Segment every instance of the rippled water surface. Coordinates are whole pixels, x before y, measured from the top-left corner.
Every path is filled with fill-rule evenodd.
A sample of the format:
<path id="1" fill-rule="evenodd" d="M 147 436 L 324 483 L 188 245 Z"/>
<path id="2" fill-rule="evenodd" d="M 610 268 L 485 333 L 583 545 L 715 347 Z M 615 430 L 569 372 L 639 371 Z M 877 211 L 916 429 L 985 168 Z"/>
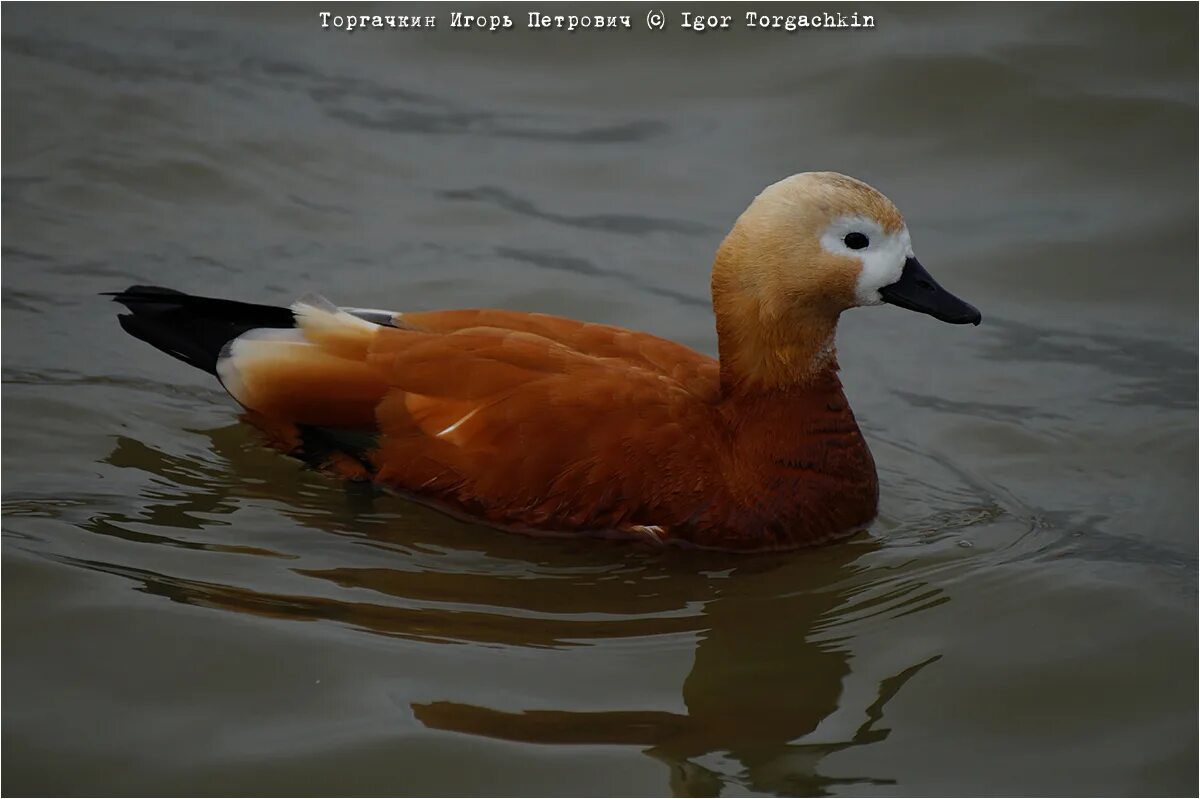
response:
<path id="1" fill-rule="evenodd" d="M 314 6 L 5 6 L 3 14 L 3 788 L 6 793 L 776 794 L 991 793 L 1141 794 L 1197 791 L 1197 22 L 1195 6 L 880 6 L 871 32 L 526 32 L 522 9 L 511 32 L 320 32 Z M 881 469 L 882 515 L 870 533 L 833 547 L 769 558 L 700 554 L 593 541 L 529 540 L 458 522 L 397 498 L 347 488 L 261 447 L 216 382 L 123 335 L 101 293 L 141 281 L 277 304 L 316 290 L 345 305 L 410 309 L 493 306 L 550 312 L 644 329 L 714 352 L 706 278 L 714 247 L 762 185 L 802 169 L 839 169 L 875 183 L 904 209 L 921 259 L 946 285 L 984 310 L 984 326 L 961 329 L 892 308 L 847 313 L 838 339 L 845 385 Z"/>

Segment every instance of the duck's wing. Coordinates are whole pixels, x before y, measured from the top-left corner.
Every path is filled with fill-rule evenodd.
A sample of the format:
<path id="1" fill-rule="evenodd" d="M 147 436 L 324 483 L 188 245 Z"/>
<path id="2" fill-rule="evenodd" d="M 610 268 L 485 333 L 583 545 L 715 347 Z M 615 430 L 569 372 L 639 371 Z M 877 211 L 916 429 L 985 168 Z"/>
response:
<path id="1" fill-rule="evenodd" d="M 706 401 L 715 401 L 719 392 L 719 367 L 716 360 L 680 344 L 663 338 L 614 326 L 591 323 L 545 314 L 489 309 L 456 310 L 397 314 L 392 318 L 398 326 L 435 333 L 449 334 L 478 328 L 527 333 L 558 343 L 581 354 L 624 361 L 632 366 L 653 371 L 668 377 Z"/>
<path id="2" fill-rule="evenodd" d="M 568 528 L 668 524 L 700 514 L 715 490 L 711 464 L 720 434 L 719 410 L 702 396 L 716 392 L 716 364 L 692 353 L 681 367 L 665 361 L 667 349 L 622 330 L 564 326 L 555 320 L 481 311 L 462 316 L 423 314 L 395 326 L 379 326 L 332 306 L 302 303 L 293 307 L 299 329 L 246 334 L 232 343 L 217 369 L 230 392 L 284 445 L 304 446 L 313 428 L 329 431 L 318 444 L 338 455 L 337 436 L 348 428 L 374 432 L 371 446 L 344 449 L 355 461 L 334 463 L 343 474 L 359 470 L 390 486 L 444 499 L 498 522 L 516 526 Z M 697 393 L 687 383 L 702 383 L 706 372 L 711 383 Z M 587 342 L 588 350 L 571 347 L 567 341 Z M 556 338 L 534 332 L 540 324 Z"/>

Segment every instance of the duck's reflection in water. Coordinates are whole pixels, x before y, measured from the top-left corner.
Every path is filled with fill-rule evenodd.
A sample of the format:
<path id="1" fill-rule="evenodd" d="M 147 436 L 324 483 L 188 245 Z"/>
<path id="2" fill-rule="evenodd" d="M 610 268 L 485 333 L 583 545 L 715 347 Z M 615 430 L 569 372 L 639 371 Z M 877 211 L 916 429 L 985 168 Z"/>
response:
<path id="1" fill-rule="evenodd" d="M 259 450 L 243 428 L 232 426 L 207 433 L 222 463 L 186 462 L 130 440 L 121 440 L 106 462 L 166 477 L 141 494 L 146 501 L 136 519 L 110 514 L 93 517 L 90 530 L 130 538 L 129 528 L 151 521 L 156 527 L 195 528 L 195 515 L 231 513 L 241 499 L 257 497 L 287 504 L 283 513 L 306 526 L 366 540 L 392 549 L 399 567 L 291 568 L 292 572 L 349 590 L 346 597 L 272 593 L 212 581 L 172 577 L 126 565 L 90 562 L 85 565 L 140 580 L 145 590 L 181 602 L 277 618 L 335 620 L 372 633 L 411 639 L 554 648 L 599 641 L 693 633 L 699 637 L 694 662 L 681 690 L 687 713 L 630 709 L 605 711 L 532 708 L 513 713 L 447 699 L 411 704 L 416 718 L 429 728 L 520 742 L 553 745 L 634 745 L 669 766 L 671 791 L 678 795 L 716 795 L 730 782 L 761 792 L 819 796 L 838 783 L 891 783 L 885 776 L 827 776 L 820 772 L 821 759 L 832 752 L 880 741 L 889 734 L 882 721 L 886 703 L 934 657 L 881 681 L 868 707 L 841 712 L 862 715 L 855 732 L 843 741 L 808 744 L 802 740 L 839 709 L 849 666 L 850 638 L 839 621 L 857 600 L 856 613 L 872 602 L 855 598 L 872 582 L 860 561 L 879 545 L 865 535 L 839 545 L 791 554 L 759 557 L 642 549 L 630 544 L 537 541 L 463 525 L 388 496 L 381 515 L 370 492 L 345 495 L 320 487 L 321 478 L 300 474 L 275 455 Z M 455 570 L 446 557 L 461 541 L 475 559 L 471 568 Z M 930 599 L 929 587 L 910 583 L 899 594 Z M 381 598 L 377 602 L 360 601 L 366 590 Z M 402 524 L 391 510 L 403 506 Z"/>
<path id="2" fill-rule="evenodd" d="M 831 777 L 819 772 L 820 759 L 833 752 L 882 740 L 890 733 L 881 723 L 885 706 L 912 676 L 938 658 L 918 663 L 882 681 L 857 730 L 846 740 L 829 743 L 802 743 L 802 739 L 839 708 L 844 680 L 850 672 L 846 639 L 823 643 L 812 638 L 849 598 L 832 587 L 862 552 L 861 546 L 847 546 L 845 563 L 833 556 L 822 563 L 787 563 L 766 573 L 739 575 L 736 567 L 716 597 L 708 601 L 697 621 L 701 631 L 693 665 L 681 688 L 687 714 L 648 710 L 585 712 L 535 709 L 514 713 L 448 701 L 412 705 L 418 719 L 429 727 L 509 740 L 545 744 L 619 744 L 645 746 L 648 754 L 670 766 L 670 788 L 675 795 L 716 795 L 730 779 L 756 791 L 792 795 L 823 795 L 832 785 L 860 782 L 887 784 L 892 780 L 875 777 Z M 738 774 L 721 774 L 697 762 L 708 754 L 735 760 L 740 767 Z"/>

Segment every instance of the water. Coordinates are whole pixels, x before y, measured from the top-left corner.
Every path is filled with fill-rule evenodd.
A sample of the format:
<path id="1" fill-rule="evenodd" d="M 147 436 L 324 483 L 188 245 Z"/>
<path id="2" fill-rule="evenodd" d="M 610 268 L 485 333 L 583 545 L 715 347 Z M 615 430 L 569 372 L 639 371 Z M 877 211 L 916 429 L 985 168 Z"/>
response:
<path id="1" fill-rule="evenodd" d="M 5 793 L 680 794 L 1196 793 L 1197 787 L 1196 11 L 1188 6 L 879 7 L 872 32 L 526 32 L 521 9 L 511 32 L 320 32 L 314 6 L 138 7 L 5 6 L 3 17 L 3 748 Z M 396 498 L 349 490 L 261 447 L 215 382 L 123 335 L 101 293 L 141 281 L 277 304 L 314 289 L 343 304 L 408 309 L 492 306 L 551 312 L 652 331 L 713 352 L 706 272 L 719 238 L 762 185 L 802 169 L 840 169 L 876 184 L 906 212 L 920 259 L 946 287 L 983 309 L 984 326 L 959 329 L 892 308 L 847 313 L 839 339 L 844 382 L 880 467 L 883 513 L 870 534 L 821 550 L 761 558 L 665 551 L 609 542 L 528 540 L 457 522 Z"/>

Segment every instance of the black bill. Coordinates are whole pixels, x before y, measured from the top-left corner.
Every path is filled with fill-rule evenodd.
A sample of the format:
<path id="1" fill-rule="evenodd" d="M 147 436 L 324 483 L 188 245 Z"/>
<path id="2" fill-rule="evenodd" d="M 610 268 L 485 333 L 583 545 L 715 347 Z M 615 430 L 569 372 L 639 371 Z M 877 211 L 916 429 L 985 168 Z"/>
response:
<path id="1" fill-rule="evenodd" d="M 979 310 L 942 288 L 915 258 L 910 257 L 906 260 L 900 279 L 895 283 L 880 289 L 880 294 L 884 302 L 915 311 L 928 314 L 939 320 L 954 324 L 981 324 L 981 315 Z"/>

